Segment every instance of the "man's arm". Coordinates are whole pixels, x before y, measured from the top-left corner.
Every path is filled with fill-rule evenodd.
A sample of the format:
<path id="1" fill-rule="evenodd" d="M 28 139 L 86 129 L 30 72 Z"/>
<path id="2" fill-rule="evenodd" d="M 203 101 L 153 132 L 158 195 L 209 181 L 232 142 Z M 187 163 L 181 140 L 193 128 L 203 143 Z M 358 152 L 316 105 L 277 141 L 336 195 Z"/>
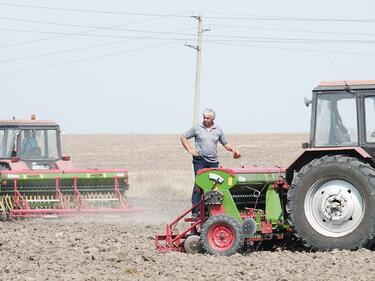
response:
<path id="1" fill-rule="evenodd" d="M 183 146 L 192 156 L 199 156 L 199 154 L 196 150 L 196 149 L 191 146 L 187 138 L 183 135 L 181 135 L 180 139 Z"/>
<path id="2" fill-rule="evenodd" d="M 232 152 L 233 152 L 233 158 L 236 159 L 240 158 L 241 156 L 240 152 L 239 151 L 234 149 L 230 143 L 226 143 L 228 144 L 223 145 L 226 150 Z"/>
<path id="3" fill-rule="evenodd" d="M 224 133 L 220 127 L 220 135 L 219 140 L 221 144 L 222 144 L 227 151 L 233 152 L 233 158 L 236 159 L 240 158 L 241 156 L 240 152 L 234 149 L 227 139 Z"/>

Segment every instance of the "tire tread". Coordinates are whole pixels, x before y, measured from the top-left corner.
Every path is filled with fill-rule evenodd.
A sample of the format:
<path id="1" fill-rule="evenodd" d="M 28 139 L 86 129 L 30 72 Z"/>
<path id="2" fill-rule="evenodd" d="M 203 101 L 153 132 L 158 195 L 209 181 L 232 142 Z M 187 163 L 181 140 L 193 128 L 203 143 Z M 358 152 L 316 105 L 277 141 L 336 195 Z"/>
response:
<path id="1" fill-rule="evenodd" d="M 303 232 L 297 222 L 296 217 L 302 215 L 297 213 L 296 208 L 297 208 L 295 200 L 297 194 L 304 184 L 304 178 L 311 170 L 320 166 L 343 165 L 352 169 L 362 177 L 363 176 L 367 178 L 368 184 L 371 188 L 371 198 L 368 199 L 372 206 L 375 206 L 375 170 L 368 164 L 356 158 L 338 154 L 339 155 L 327 155 L 313 160 L 309 163 L 302 167 L 294 177 L 287 195 L 287 199 L 286 210 L 289 224 L 293 227 L 295 236 L 300 239 L 304 246 L 318 250 L 328 250 L 326 249 L 322 249 L 318 246 L 312 244 L 310 237 L 302 235 Z M 370 222 L 368 226 L 368 234 L 359 239 L 360 240 L 357 245 L 353 245 L 349 247 L 351 250 L 365 247 L 369 247 L 374 244 L 375 222 L 375 211 L 372 212 L 373 217 L 369 219 Z"/>

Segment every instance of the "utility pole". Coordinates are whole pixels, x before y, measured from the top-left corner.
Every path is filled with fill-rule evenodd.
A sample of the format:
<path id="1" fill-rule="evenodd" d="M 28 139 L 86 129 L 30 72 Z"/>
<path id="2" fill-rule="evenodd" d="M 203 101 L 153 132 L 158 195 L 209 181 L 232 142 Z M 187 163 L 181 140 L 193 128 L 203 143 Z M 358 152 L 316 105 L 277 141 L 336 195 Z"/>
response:
<path id="1" fill-rule="evenodd" d="M 208 30 L 203 30 L 202 27 L 202 16 L 191 16 L 194 18 L 198 21 L 197 41 L 197 45 L 187 45 L 186 43 L 186 46 L 190 47 L 196 50 L 197 51 L 196 62 L 196 67 L 195 88 L 194 107 L 193 120 L 193 124 L 197 124 L 199 121 L 200 96 L 200 73 L 201 63 L 202 41 L 202 33 Z"/>

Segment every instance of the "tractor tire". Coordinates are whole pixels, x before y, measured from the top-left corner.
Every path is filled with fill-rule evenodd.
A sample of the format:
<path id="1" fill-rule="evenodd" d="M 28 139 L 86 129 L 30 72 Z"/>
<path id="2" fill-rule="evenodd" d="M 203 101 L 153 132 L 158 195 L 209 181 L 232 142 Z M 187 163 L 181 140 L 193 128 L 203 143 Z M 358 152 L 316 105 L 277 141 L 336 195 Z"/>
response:
<path id="1" fill-rule="evenodd" d="M 204 251 L 212 255 L 228 256 L 232 255 L 236 253 L 243 247 L 244 243 L 244 239 L 241 226 L 235 218 L 227 215 L 217 215 L 209 218 L 204 224 L 202 228 L 201 237 L 201 244 Z"/>
<path id="2" fill-rule="evenodd" d="M 305 246 L 317 250 L 347 249 L 352 250 L 371 246 L 375 231 L 375 170 L 368 164 L 356 158 L 340 155 L 326 156 L 312 161 L 306 165 L 295 175 L 287 196 L 287 205 L 288 221 L 293 228 L 295 236 L 300 239 Z"/>

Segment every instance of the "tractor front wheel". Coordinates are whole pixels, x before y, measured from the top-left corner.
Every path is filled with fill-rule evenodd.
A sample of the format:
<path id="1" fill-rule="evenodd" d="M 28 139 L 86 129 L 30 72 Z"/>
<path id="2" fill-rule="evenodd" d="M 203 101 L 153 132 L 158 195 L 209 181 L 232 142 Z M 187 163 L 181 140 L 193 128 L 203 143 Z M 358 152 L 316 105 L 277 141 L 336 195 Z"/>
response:
<path id="1" fill-rule="evenodd" d="M 244 238 L 242 232 L 241 226 L 236 219 L 230 216 L 224 215 L 217 215 L 211 217 L 207 220 L 203 226 L 201 234 L 201 243 L 204 250 L 208 253 L 214 255 L 229 256 L 239 251 L 238 250 L 244 246 Z"/>
<path id="2" fill-rule="evenodd" d="M 294 178 L 288 196 L 287 208 L 289 223 L 293 226 L 295 234 L 302 241 L 305 246 L 320 250 L 341 249 L 355 249 L 370 246 L 375 232 L 375 170 L 367 164 L 355 158 L 342 155 L 333 155 L 316 159 L 304 166 Z"/>

